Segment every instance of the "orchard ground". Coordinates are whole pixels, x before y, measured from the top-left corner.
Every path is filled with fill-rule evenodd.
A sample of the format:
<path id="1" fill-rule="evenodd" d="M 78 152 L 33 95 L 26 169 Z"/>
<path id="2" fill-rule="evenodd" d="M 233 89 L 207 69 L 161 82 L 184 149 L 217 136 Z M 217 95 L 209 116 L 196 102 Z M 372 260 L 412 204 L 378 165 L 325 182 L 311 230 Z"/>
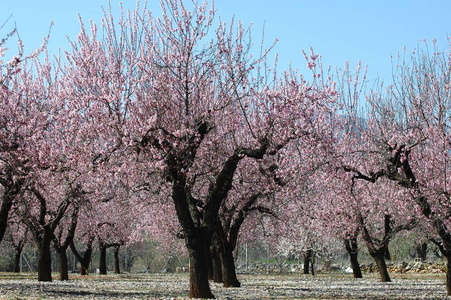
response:
<path id="1" fill-rule="evenodd" d="M 242 288 L 223 288 L 221 284 L 210 283 L 213 293 L 218 299 L 442 299 L 446 297 L 445 274 L 430 273 L 412 274 L 391 273 L 392 282 L 386 283 L 379 282 L 377 274 L 364 274 L 364 279 L 353 279 L 351 274 L 345 274 L 341 272 L 321 273 L 315 276 L 299 274 L 281 275 L 258 275 L 242 274 L 238 276 L 242 283 Z M 71 275 L 69 281 L 58 281 L 55 273 L 53 282 L 38 282 L 34 273 L 26 273 L 17 274 L 9 273 L 0 273 L 0 299 L 169 299 L 185 299 L 188 294 L 188 287 L 189 275 L 185 273 L 136 274 L 104 275 L 90 275 L 82 277 L 75 274 Z"/>

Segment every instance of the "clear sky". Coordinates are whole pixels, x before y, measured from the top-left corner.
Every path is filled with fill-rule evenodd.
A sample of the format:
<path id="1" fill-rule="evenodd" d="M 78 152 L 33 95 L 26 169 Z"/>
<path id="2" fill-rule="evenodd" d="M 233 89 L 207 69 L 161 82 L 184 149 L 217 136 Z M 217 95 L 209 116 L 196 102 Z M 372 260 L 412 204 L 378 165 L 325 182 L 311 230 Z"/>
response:
<path id="1" fill-rule="evenodd" d="M 391 66 L 390 55 L 395 55 L 405 47 L 410 51 L 417 47 L 419 41 L 437 39 L 440 49 L 447 49 L 447 36 L 451 34 L 451 0 L 445 0 L 277 0 L 215 0 L 216 13 L 225 21 L 229 21 L 232 16 L 242 20 L 245 25 L 253 24 L 252 29 L 257 48 L 264 27 L 266 41 L 268 45 L 276 38 L 280 39 L 274 51 L 279 54 L 281 68 L 285 68 L 291 60 L 293 65 L 303 67 L 305 63 L 301 54 L 302 49 L 308 50 L 310 46 L 322 56 L 325 65 L 342 66 L 349 60 L 354 67 L 359 60 L 368 65 L 370 78 L 379 76 L 386 81 L 390 80 Z M 68 49 L 67 36 L 71 39 L 75 39 L 79 29 L 78 12 L 86 22 L 91 19 L 99 24 L 102 16 L 101 6 L 108 6 L 109 0 L 0 0 L 0 24 L 12 15 L 11 20 L 0 32 L 2 38 L 15 22 L 28 53 L 42 43 L 42 37 L 46 35 L 51 21 L 55 22 L 51 35 L 50 52 L 57 52 L 59 48 Z M 159 0 L 148 0 L 148 6 L 159 16 Z M 135 0 L 123 0 L 124 6 L 132 8 L 136 5 Z M 111 4 L 117 13 L 119 0 L 110 0 Z"/>

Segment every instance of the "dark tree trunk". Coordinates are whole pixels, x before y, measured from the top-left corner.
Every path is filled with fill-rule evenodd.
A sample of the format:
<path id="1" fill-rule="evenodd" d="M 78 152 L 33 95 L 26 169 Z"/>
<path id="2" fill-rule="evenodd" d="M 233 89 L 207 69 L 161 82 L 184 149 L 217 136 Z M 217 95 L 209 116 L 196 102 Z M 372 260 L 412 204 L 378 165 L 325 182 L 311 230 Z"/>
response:
<path id="1" fill-rule="evenodd" d="M 187 249 L 188 247 L 190 262 L 190 281 L 189 298 L 214 298 L 209 285 L 208 276 L 208 254 L 210 242 L 211 239 L 208 237 L 208 233 L 201 228 L 195 230 L 190 237 L 185 238 Z"/>
<path id="2" fill-rule="evenodd" d="M 84 252 L 82 257 L 75 247 L 74 243 L 72 241 L 70 244 L 70 248 L 80 264 L 80 275 L 85 276 L 83 275 L 88 275 L 89 271 L 89 266 L 91 262 L 92 250 L 93 252 L 92 245 L 93 239 L 90 239 L 87 244 L 86 250 Z"/>
<path id="3" fill-rule="evenodd" d="M 91 261 L 92 251 L 92 249 L 89 249 L 84 252 L 83 260 L 79 261 L 80 265 L 80 275 L 84 276 L 89 274 L 89 269 Z"/>
<path id="4" fill-rule="evenodd" d="M 210 261 L 211 261 L 212 274 L 212 278 L 214 282 L 218 283 L 222 283 L 223 282 L 222 271 L 221 260 L 218 253 L 217 254 L 216 247 L 211 245 L 210 249 L 210 253 L 211 257 Z"/>
<path id="5" fill-rule="evenodd" d="M 371 255 L 374 259 L 378 268 L 378 269 L 380 276 L 380 281 L 383 282 L 391 282 L 390 276 L 389 276 L 385 259 L 385 251 L 381 252 L 375 253 L 370 253 Z"/>
<path id="6" fill-rule="evenodd" d="M 177 182 L 173 186 L 173 191 L 172 195 L 178 219 L 183 229 L 183 236 L 185 240 L 185 244 L 188 250 L 190 262 L 189 295 L 190 298 L 214 298 L 209 285 L 208 275 L 209 255 L 209 248 L 211 244 L 211 236 L 213 232 L 213 223 L 211 220 L 212 216 L 209 216 L 205 222 L 210 228 L 200 226 L 198 219 L 199 215 L 195 213 L 195 208 L 190 206 L 187 202 L 187 196 L 185 186 L 185 179 L 183 176 L 175 181 Z M 213 208 L 206 208 L 207 211 L 216 210 Z M 213 212 L 213 220 L 217 220 L 216 219 Z M 174 169 L 173 173 L 178 173 Z"/>
<path id="7" fill-rule="evenodd" d="M 99 263 L 99 274 L 102 275 L 106 275 L 107 273 L 106 259 L 106 255 L 107 245 L 102 242 L 100 242 L 99 245 L 100 256 Z"/>
<path id="8" fill-rule="evenodd" d="M 213 260 L 213 247 L 214 246 L 210 245 L 207 257 L 208 271 L 208 280 L 214 280 Z"/>
<path id="9" fill-rule="evenodd" d="M 51 243 L 53 236 L 53 234 L 49 228 L 45 227 L 42 234 L 37 241 L 38 247 L 38 256 L 39 254 L 38 263 L 38 281 L 52 281 L 51 255 Z"/>
<path id="10" fill-rule="evenodd" d="M 16 273 L 20 273 L 20 268 L 21 256 L 23 248 L 16 248 L 14 263 L 14 272 Z"/>
<path id="11" fill-rule="evenodd" d="M 447 296 L 451 296 L 451 257 L 449 256 L 447 256 L 447 265 L 446 280 Z"/>
<path id="12" fill-rule="evenodd" d="M 5 181 L 12 184 L 5 184 L 4 187 L 1 205 L 0 208 L 0 242 L 2 241 L 7 227 L 8 216 L 15 198 L 21 190 L 24 180 L 23 178 L 16 180 L 14 180 L 13 172 L 10 170 L 6 170 L 6 176 Z"/>
<path id="13" fill-rule="evenodd" d="M 310 263 L 311 253 L 312 250 L 309 250 L 304 253 L 304 265 L 303 274 L 309 274 Z"/>
<path id="14" fill-rule="evenodd" d="M 60 248 L 57 250 L 59 262 L 59 272 L 60 280 L 65 281 L 65 280 L 69 280 L 68 271 L 68 264 L 66 248 Z"/>
<path id="15" fill-rule="evenodd" d="M 313 252 L 311 259 L 311 272 L 314 277 L 315 274 L 314 266 L 315 262 L 315 255 Z"/>
<path id="16" fill-rule="evenodd" d="M 423 263 L 426 259 L 427 251 L 427 244 L 426 242 L 422 242 L 415 247 L 417 255 L 421 260 Z"/>
<path id="17" fill-rule="evenodd" d="M 63 281 L 68 280 L 69 280 L 68 262 L 67 253 L 67 249 L 69 246 L 70 241 L 68 241 L 62 245 L 61 246 L 55 237 L 54 242 L 54 248 L 58 255 L 59 267 L 59 279 Z"/>
<path id="18" fill-rule="evenodd" d="M 116 274 L 120 274 L 120 264 L 119 253 L 120 245 L 116 245 L 114 249 L 114 273 Z"/>
<path id="19" fill-rule="evenodd" d="M 358 253 L 351 253 L 350 255 L 350 259 L 351 267 L 353 271 L 353 277 L 356 278 L 363 278 L 359 262 L 358 261 Z"/>
<path id="20" fill-rule="evenodd" d="M 0 209 L 0 242 L 1 242 L 3 238 L 6 231 L 9 212 L 12 206 L 13 201 L 13 197 L 12 197 L 8 195 L 4 195 L 2 201 L 2 203 Z"/>
<path id="21" fill-rule="evenodd" d="M 131 249 L 126 248 L 125 251 L 122 251 L 122 261 L 121 259 L 122 269 L 126 272 L 131 272 L 131 269 L 133 265 L 135 258 L 136 257 L 134 253 Z"/>
<path id="22" fill-rule="evenodd" d="M 394 229 L 392 227 L 391 219 L 391 215 L 387 214 L 384 217 L 384 225 L 385 229 L 383 241 L 382 243 L 376 244 L 373 239 L 370 235 L 368 229 L 365 225 L 364 217 L 360 217 L 360 223 L 362 230 L 362 236 L 367 244 L 369 254 L 372 256 L 375 261 L 379 271 L 380 277 L 381 282 L 392 282 L 389 276 L 385 259 L 387 255 L 390 240 L 393 235 L 394 234 L 402 230 L 410 230 L 415 223 L 413 222 L 400 226 L 399 226 Z"/>
<path id="23" fill-rule="evenodd" d="M 38 247 L 39 258 L 38 261 L 38 281 L 52 281 L 51 246 L 51 242 L 56 239 L 54 232 L 62 219 L 71 203 L 70 199 L 74 196 L 73 191 L 69 192 L 60 203 L 55 213 L 50 213 L 47 209 L 47 199 L 34 186 L 30 186 L 29 189 L 40 202 L 39 217 L 33 220 L 29 218 L 24 218 L 22 221 L 31 229 Z"/>
<path id="24" fill-rule="evenodd" d="M 345 247 L 350 256 L 350 260 L 352 271 L 353 269 L 353 274 L 354 278 L 363 278 L 359 262 L 358 261 L 358 253 L 359 249 L 358 248 L 357 241 L 354 237 L 353 239 L 348 239 L 344 241 L 345 243 Z"/>
<path id="25" fill-rule="evenodd" d="M 221 263 L 222 275 L 222 281 L 224 287 L 240 287 L 241 285 L 237 278 L 232 246 L 226 240 L 219 254 Z"/>
<path id="26" fill-rule="evenodd" d="M 218 225 L 212 239 L 212 243 L 215 255 L 219 258 L 219 262 L 215 262 L 216 264 L 219 263 L 219 270 L 217 270 L 221 272 L 221 281 L 224 287 L 240 287 L 240 283 L 237 278 L 236 273 L 234 259 L 233 255 L 234 245 L 228 241 L 226 235 L 222 229 L 221 225 Z"/>
<path id="27" fill-rule="evenodd" d="M 451 296 L 451 265 L 449 259 L 451 259 L 451 241 L 449 227 L 445 221 L 439 214 L 434 213 L 427 195 L 423 192 L 409 161 L 411 150 L 410 146 L 404 144 L 394 148 L 390 147 L 387 150 L 390 155 L 386 162 L 388 163 L 386 168 L 367 176 L 359 172 L 354 173 L 354 179 L 360 178 L 368 181 L 375 182 L 379 177 L 384 176 L 406 188 L 411 189 L 416 195 L 412 198 L 418 206 L 423 216 L 425 216 L 433 226 L 440 237 L 441 241 L 433 242 L 439 247 L 441 252 L 447 257 L 447 276 L 446 283 L 448 296 Z M 413 228 L 416 224 L 415 220 L 404 226 L 401 226 L 401 230 Z M 389 226 L 390 216 L 385 216 L 386 224 L 385 229 Z M 402 166 L 403 175 L 399 176 L 400 172 L 397 169 Z M 378 259 L 381 264 L 381 269 L 386 262 Z"/>
<path id="28" fill-rule="evenodd" d="M 388 247 L 384 255 L 384 256 L 386 260 L 391 260 L 391 255 L 389 250 Z"/>
<path id="29" fill-rule="evenodd" d="M 73 241 L 78 221 L 78 217 L 79 207 L 78 205 L 74 205 L 73 210 L 71 217 L 71 224 L 67 231 L 67 235 L 63 241 L 63 229 L 59 229 L 59 234 L 55 235 L 53 240 L 55 249 L 58 254 L 59 264 L 59 272 L 60 280 L 64 281 L 69 279 L 68 261 L 67 254 L 67 250 L 70 245 Z"/>
<path id="30" fill-rule="evenodd" d="M 14 266 L 14 272 L 16 273 L 20 273 L 21 269 L 20 271 L 21 258 L 24 247 L 26 243 L 27 237 L 28 229 L 27 229 L 22 240 L 21 240 L 16 244 L 14 244 L 15 253 Z"/>
<path id="31" fill-rule="evenodd" d="M 217 175 L 215 182 L 208 187 L 208 192 L 205 201 L 198 201 L 191 193 L 184 169 L 194 163 L 197 150 L 205 135 L 209 132 L 210 128 L 208 124 L 202 121 L 197 126 L 195 135 L 191 136 L 189 145 L 181 152 L 174 151 L 168 154 L 165 159 L 167 167 L 167 180 L 172 183 L 172 197 L 178 220 L 184 232 L 185 243 L 188 250 L 191 263 L 190 270 L 190 298 L 214 298 L 209 286 L 208 275 L 208 253 L 211 242 L 211 238 L 216 228 L 219 211 L 232 187 L 233 177 L 240 161 L 245 157 L 251 157 L 255 159 L 262 159 L 269 146 L 269 142 L 265 140 L 261 142 L 260 149 L 248 149 L 242 148 L 238 149 L 225 161 L 221 170 Z M 157 140 L 154 146 L 161 147 Z M 149 142 L 144 139 L 145 145 Z"/>
<path id="32" fill-rule="evenodd" d="M 222 214 L 219 215 L 218 222 L 215 233 L 212 240 L 215 241 L 215 248 L 220 255 L 222 268 L 222 279 L 225 287 L 240 287 L 241 284 L 237 278 L 235 264 L 233 254 L 237 244 L 239 232 L 240 229 L 247 216 L 253 211 L 273 215 L 271 210 L 263 206 L 254 206 L 262 194 L 260 191 L 251 195 L 246 201 L 242 208 L 236 211 L 236 207 L 229 210 L 222 206 Z"/>

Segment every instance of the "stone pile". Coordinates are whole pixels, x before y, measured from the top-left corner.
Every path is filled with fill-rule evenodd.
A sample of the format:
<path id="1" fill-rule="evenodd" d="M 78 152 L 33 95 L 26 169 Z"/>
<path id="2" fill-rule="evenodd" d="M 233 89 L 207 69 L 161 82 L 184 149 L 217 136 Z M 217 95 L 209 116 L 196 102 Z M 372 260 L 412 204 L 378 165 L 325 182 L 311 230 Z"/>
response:
<path id="1" fill-rule="evenodd" d="M 304 266 L 301 262 L 300 264 L 283 262 L 274 264 L 270 264 L 269 267 L 267 263 L 261 262 L 254 262 L 256 263 L 251 263 L 246 266 L 245 264 L 237 264 L 236 266 L 238 272 L 244 274 L 244 273 L 251 274 L 261 274 L 268 273 L 268 269 L 269 269 L 269 273 L 278 273 L 282 274 L 299 273 L 303 273 Z M 341 270 L 341 266 L 335 265 L 329 265 L 328 270 L 324 270 L 324 266 L 322 265 L 315 264 L 314 268 L 315 272 L 328 271 L 337 271 Z"/>
<path id="2" fill-rule="evenodd" d="M 393 273 L 442 273 L 446 272 L 446 264 L 443 262 L 387 262 L 387 266 L 388 272 Z M 361 267 L 362 272 L 367 272 L 369 273 L 374 272 L 378 272 L 377 267 L 375 263 L 370 263 L 366 264 L 362 264 Z"/>
<path id="3" fill-rule="evenodd" d="M 270 273 L 279 274 L 302 273 L 304 268 L 302 263 L 298 264 L 283 262 L 269 265 L 263 262 L 254 262 L 247 265 L 243 264 L 237 264 L 237 272 L 243 274 L 263 274 Z M 389 273 L 442 273 L 446 272 L 446 262 L 387 262 L 387 266 Z M 321 265 L 315 265 L 315 273 L 334 271 L 352 273 L 352 269 L 347 265 L 345 266 L 333 264 L 329 264 L 326 269 L 324 265 L 320 264 Z M 378 272 L 377 267 L 375 263 L 360 264 L 362 272 L 367 273 L 374 273 Z"/>

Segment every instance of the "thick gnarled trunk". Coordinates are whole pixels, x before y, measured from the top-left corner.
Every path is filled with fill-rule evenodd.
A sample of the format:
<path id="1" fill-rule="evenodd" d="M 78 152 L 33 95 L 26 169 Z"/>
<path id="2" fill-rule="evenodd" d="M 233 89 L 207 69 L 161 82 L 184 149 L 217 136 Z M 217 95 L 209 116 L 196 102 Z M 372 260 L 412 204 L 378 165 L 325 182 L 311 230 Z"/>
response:
<path id="1" fill-rule="evenodd" d="M 378 268 L 378 271 L 380 275 L 380 281 L 383 282 L 391 282 L 391 280 L 388 271 L 385 259 L 385 250 L 384 252 L 370 253 L 370 254 L 374 259 Z"/>
<path id="2" fill-rule="evenodd" d="M 358 261 L 358 253 L 350 253 L 350 261 L 351 267 L 353 271 L 353 277 L 356 278 L 363 278 L 362 273 L 359 262 Z"/>
<path id="3" fill-rule="evenodd" d="M 379 242 L 371 237 L 367 227 L 366 228 L 365 223 L 363 217 L 360 217 L 360 223 L 362 230 L 362 236 L 365 241 L 367 245 L 369 254 L 372 256 L 375 261 L 379 271 L 380 277 L 381 282 L 390 282 L 391 280 L 387 270 L 386 259 L 387 257 L 390 258 L 389 251 L 389 243 L 392 237 L 397 233 L 403 230 L 409 230 L 413 228 L 416 224 L 415 219 L 405 224 L 396 226 L 394 229 L 392 225 L 391 215 L 385 213 L 384 218 L 384 236 Z"/>
<path id="4" fill-rule="evenodd" d="M 51 248 L 51 242 L 56 240 L 55 231 L 65 214 L 73 198 L 75 195 L 73 190 L 69 191 L 64 198 L 59 204 L 57 209 L 57 213 L 50 213 L 47 209 L 47 200 L 44 194 L 42 194 L 35 186 L 30 186 L 29 189 L 40 203 L 39 212 L 39 217 L 35 219 L 23 218 L 22 220 L 30 229 L 38 246 L 39 259 L 38 260 L 38 281 L 52 281 Z"/>
<path id="5" fill-rule="evenodd" d="M 304 254 L 304 263 L 303 274 L 309 274 L 310 267 L 310 263 L 312 256 L 313 251 L 311 250 L 307 250 Z"/>
<path id="6" fill-rule="evenodd" d="M 51 255 L 51 242 L 53 237 L 53 233 L 45 226 L 42 235 L 37 238 L 38 250 L 38 256 L 39 254 L 38 263 L 38 281 L 52 281 Z"/>
<path id="7" fill-rule="evenodd" d="M 88 275 L 89 271 L 89 267 L 91 262 L 92 253 L 93 249 L 92 248 L 93 238 L 89 239 L 91 240 L 88 240 L 87 246 L 82 256 L 76 248 L 73 242 L 70 243 L 70 248 L 80 264 L 80 275 L 85 276 L 83 275 Z"/>
<path id="8" fill-rule="evenodd" d="M 190 271 L 189 294 L 189 298 L 214 298 L 209 285 L 208 276 L 208 254 L 210 242 L 210 239 L 207 232 L 201 228 L 191 233 L 191 236 L 185 238 L 187 248 L 189 253 L 190 263 Z"/>
<path id="9" fill-rule="evenodd" d="M 447 265 L 446 280 L 447 296 L 451 296 L 451 257 L 447 257 Z"/>
<path id="10" fill-rule="evenodd" d="M 25 245 L 25 240 L 26 239 L 22 240 L 14 247 L 15 251 L 14 266 L 14 272 L 16 273 L 20 273 L 21 256 Z"/>
<path id="11" fill-rule="evenodd" d="M 74 205 L 73 210 L 71 217 L 71 224 L 67 230 L 67 235 L 63 241 L 63 229 L 60 229 L 58 234 L 54 237 L 54 248 L 58 254 L 59 264 L 59 272 L 60 280 L 64 281 L 69 279 L 68 271 L 67 250 L 73 241 L 78 221 L 78 217 L 79 207 L 78 205 Z"/>
<path id="12" fill-rule="evenodd" d="M 222 275 L 222 281 L 224 287 L 239 287 L 242 285 L 237 278 L 232 246 L 227 242 L 226 242 L 223 247 L 222 251 L 219 254 L 221 263 Z"/>
<path id="13" fill-rule="evenodd" d="M 16 251 L 14 261 L 14 272 L 16 273 L 20 273 L 20 269 L 21 255 L 22 251 Z"/>
<path id="14" fill-rule="evenodd" d="M 356 278 L 363 278 L 359 262 L 358 261 L 358 251 L 359 251 L 356 238 L 351 238 L 353 239 L 347 239 L 344 241 L 345 245 L 345 247 L 350 256 L 350 261 L 351 267 L 353 271 L 353 277 Z"/>
<path id="15" fill-rule="evenodd" d="M 217 283 L 221 283 L 223 282 L 222 271 L 222 266 L 220 257 L 213 244 L 210 248 L 210 253 L 211 257 L 210 262 L 211 260 L 211 276 L 209 276 L 213 281 Z"/>
<path id="16" fill-rule="evenodd" d="M 58 253 L 59 269 L 59 279 L 62 281 L 69 280 L 68 272 L 68 268 L 67 253 L 65 248 L 61 248 L 56 252 Z"/>
<path id="17" fill-rule="evenodd" d="M 3 238 L 6 231 L 7 225 L 8 216 L 13 203 L 13 199 L 14 198 L 9 195 L 4 195 L 2 198 L 2 203 L 0 209 L 0 240 L 1 242 Z"/>
<path id="18" fill-rule="evenodd" d="M 217 282 L 222 282 L 224 287 L 240 287 L 241 285 L 237 278 L 235 264 L 233 255 L 234 245 L 230 243 L 224 233 L 218 225 L 215 234 L 213 234 L 212 243 L 213 252 L 216 257 L 214 258 L 220 260 L 213 262 L 214 265 L 219 263 L 219 267 L 217 271 L 221 273 L 220 277 L 221 281 L 214 281 Z"/>
<path id="19" fill-rule="evenodd" d="M 208 279 L 209 275 L 209 250 L 212 240 L 212 236 L 218 226 L 218 217 L 220 209 L 232 187 L 233 177 L 240 161 L 245 157 L 257 159 L 262 159 L 269 147 L 269 141 L 265 139 L 262 140 L 259 148 L 255 149 L 240 148 L 235 150 L 231 156 L 226 160 L 215 177 L 215 181 L 208 188 L 208 192 L 205 201 L 197 200 L 191 192 L 190 185 L 187 181 L 186 171 L 195 160 L 197 150 L 201 142 L 210 129 L 209 124 L 201 120 L 196 126 L 196 133 L 190 138 L 190 142 L 182 152 L 175 151 L 169 152 L 165 159 L 167 167 L 167 180 L 172 183 L 172 197 L 178 220 L 181 226 L 191 262 L 190 269 L 190 298 L 213 298 Z M 154 146 L 161 148 L 160 141 L 154 140 Z M 149 143 L 148 139 L 144 139 L 144 144 Z"/>
<path id="20" fill-rule="evenodd" d="M 114 245 L 114 273 L 116 274 L 120 274 L 120 260 L 119 255 L 120 245 L 116 245 L 115 247 Z"/>
<path id="21" fill-rule="evenodd" d="M 0 214 L 0 242 L 2 241 L 7 227 L 8 217 L 13 204 L 15 198 L 21 190 L 24 183 L 24 178 L 14 180 L 13 172 L 11 170 L 7 170 L 5 176 L 6 174 L 5 182 L 10 183 L 2 185 L 4 186 L 3 194 L 1 199 Z"/>
<path id="22" fill-rule="evenodd" d="M 422 242 L 418 244 L 417 244 L 415 248 L 417 256 L 423 263 L 426 259 L 427 253 L 427 243 L 423 242 Z"/>
<path id="23" fill-rule="evenodd" d="M 106 255 L 107 246 L 105 243 L 101 242 L 99 244 L 100 259 L 99 257 L 99 274 L 101 275 L 105 275 L 107 274 Z"/>

